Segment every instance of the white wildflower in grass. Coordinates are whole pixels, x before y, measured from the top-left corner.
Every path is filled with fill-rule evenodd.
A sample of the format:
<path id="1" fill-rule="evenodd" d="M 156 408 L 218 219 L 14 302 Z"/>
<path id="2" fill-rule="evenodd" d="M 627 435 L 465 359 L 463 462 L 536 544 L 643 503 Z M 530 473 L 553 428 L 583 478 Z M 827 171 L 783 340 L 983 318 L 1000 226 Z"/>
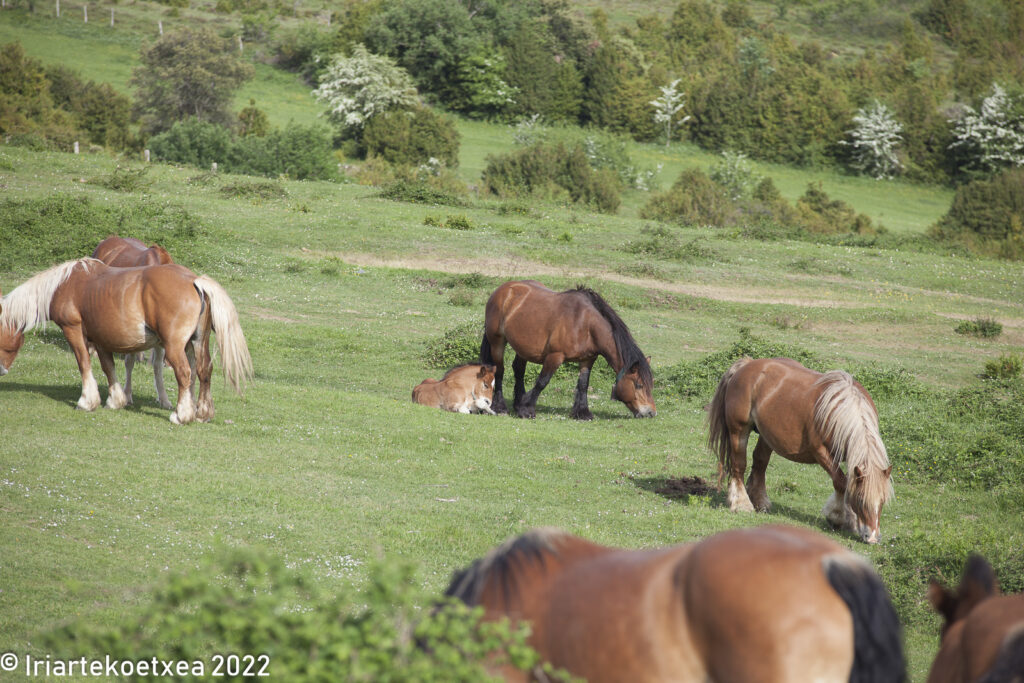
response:
<path id="1" fill-rule="evenodd" d="M 967 169 L 990 173 L 1004 167 L 1024 165 L 1024 115 L 1014 113 L 1014 104 L 1004 89 L 994 83 L 991 94 L 982 101 L 980 112 L 966 106 L 961 117 L 953 122 L 954 141 L 950 145 L 950 149 L 958 150 L 965 158 L 964 165 Z"/>
<path id="2" fill-rule="evenodd" d="M 903 168 L 895 151 L 902 140 L 902 127 L 887 106 L 876 100 L 871 107 L 859 110 L 853 118 L 856 127 L 848 132 L 850 139 L 841 143 L 852 147 L 852 165 L 855 169 L 868 174 L 877 179 L 891 178 Z"/>
<path id="3" fill-rule="evenodd" d="M 371 117 L 392 109 L 411 107 L 419 102 L 418 93 L 409 74 L 389 58 L 373 54 L 360 44 L 355 46 L 350 57 L 336 56 L 321 77 L 319 87 L 312 93 L 320 102 L 327 105 L 326 117 L 344 132 L 359 131 Z"/>
<path id="4" fill-rule="evenodd" d="M 670 85 L 660 87 L 662 96 L 648 103 L 655 108 L 654 121 L 665 126 L 666 148 L 669 144 L 672 136 L 673 125 L 680 125 L 689 120 L 689 115 L 677 120 L 678 114 L 683 110 L 685 93 L 677 90 L 680 80 L 676 79 Z"/>

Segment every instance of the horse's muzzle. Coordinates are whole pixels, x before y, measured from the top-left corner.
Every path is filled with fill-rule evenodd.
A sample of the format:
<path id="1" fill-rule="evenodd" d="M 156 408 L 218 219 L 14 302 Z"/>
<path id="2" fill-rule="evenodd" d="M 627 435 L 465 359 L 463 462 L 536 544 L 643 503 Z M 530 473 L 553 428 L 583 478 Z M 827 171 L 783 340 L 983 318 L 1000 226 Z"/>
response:
<path id="1" fill-rule="evenodd" d="M 8 372 L 8 368 L 7 368 L 2 365 L 0 365 L 0 376 L 5 376 Z"/>
<path id="2" fill-rule="evenodd" d="M 656 416 L 656 410 L 651 406 L 642 406 L 634 413 L 634 417 L 639 418 L 653 417 Z"/>

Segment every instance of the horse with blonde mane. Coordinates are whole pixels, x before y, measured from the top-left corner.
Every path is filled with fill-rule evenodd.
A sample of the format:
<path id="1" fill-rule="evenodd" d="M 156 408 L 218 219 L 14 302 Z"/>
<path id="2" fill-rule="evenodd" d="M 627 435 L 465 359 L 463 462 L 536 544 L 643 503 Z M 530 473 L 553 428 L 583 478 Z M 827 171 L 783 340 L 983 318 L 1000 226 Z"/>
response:
<path id="1" fill-rule="evenodd" d="M 651 550 L 629 550 L 605 547 L 555 529 L 537 529 L 510 540 L 454 576 L 445 594 L 484 608 L 484 620 L 510 619 L 513 625 L 529 624 L 528 642 L 545 662 L 592 683 L 630 681 L 802 683 L 847 682 L 895 683 L 906 679 L 899 621 L 884 586 L 868 562 L 814 531 L 792 527 L 767 526 L 722 532 L 695 543 Z M 529 673 L 507 667 L 497 671 L 509 681 L 550 680 L 540 667 Z"/>
<path id="2" fill-rule="evenodd" d="M 83 386 L 77 408 L 90 411 L 99 406 L 101 400 L 91 366 L 89 347 L 95 348 L 109 385 L 108 408 L 117 409 L 126 405 L 126 394 L 117 380 L 112 353 L 137 353 L 161 344 L 178 383 L 178 402 L 169 419 L 176 424 L 210 420 L 214 414 L 210 385 L 212 366 L 209 345 L 210 332 L 215 332 L 226 379 L 239 394 L 252 375 L 251 360 L 233 302 L 221 286 L 208 276 L 198 276 L 180 265 L 163 265 L 132 268 L 113 268 L 93 258 L 83 258 L 63 263 L 37 274 L 3 297 L 0 312 L 0 348 L 15 347 L 3 361 L 8 369 L 21 345 L 15 337 L 50 320 L 60 327 L 77 359 Z M 194 400 L 190 389 L 197 376 L 199 380 L 198 398 Z"/>
<path id="3" fill-rule="evenodd" d="M 998 582 L 991 565 L 979 555 L 971 555 L 966 562 L 960 584 L 955 590 L 947 589 L 933 579 L 929 585 L 928 598 L 935 610 L 944 618 L 940 648 L 930 670 L 927 683 L 1007 683 L 1024 681 L 1024 594 L 1001 594 Z"/>
<path id="4" fill-rule="evenodd" d="M 845 371 L 815 372 L 788 358 L 758 359 L 743 358 L 735 362 L 722 377 L 708 409 L 709 447 L 719 458 L 721 480 L 728 476 L 727 500 L 732 511 L 768 511 L 771 505 L 766 488 L 765 473 L 773 451 L 796 463 L 819 464 L 831 476 L 834 492 L 821 512 L 835 527 L 848 528 L 870 544 L 879 540 L 881 507 L 892 497 L 891 467 L 880 435 L 876 408 L 866 390 Z M 750 477 L 744 487 L 748 438 L 752 430 L 760 435 L 754 450 Z M 849 476 L 839 466 L 845 461 Z"/>
<path id="5" fill-rule="evenodd" d="M 175 263 L 170 255 L 162 246 L 155 244 L 148 246 L 140 240 L 112 235 L 102 240 L 90 256 L 114 267 L 134 267 Z M 154 372 L 154 381 L 158 402 L 161 407 L 168 410 L 172 407 L 165 390 L 163 374 L 164 358 L 164 349 L 159 344 L 151 350 L 150 363 Z M 125 370 L 125 382 L 123 387 L 127 405 L 133 405 L 132 382 L 133 367 L 137 360 L 142 361 L 143 355 L 134 354 L 124 354 Z"/>

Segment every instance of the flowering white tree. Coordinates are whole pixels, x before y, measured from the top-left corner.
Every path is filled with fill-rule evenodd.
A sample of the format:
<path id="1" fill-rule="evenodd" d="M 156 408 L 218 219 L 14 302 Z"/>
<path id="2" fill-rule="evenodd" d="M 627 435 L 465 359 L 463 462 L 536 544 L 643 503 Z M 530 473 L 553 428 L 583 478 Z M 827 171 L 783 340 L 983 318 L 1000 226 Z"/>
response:
<path id="1" fill-rule="evenodd" d="M 997 84 L 993 84 L 992 93 L 982 101 L 980 113 L 967 106 L 962 116 L 953 122 L 955 139 L 950 145 L 950 149 L 958 149 L 966 156 L 966 167 L 989 173 L 1003 167 L 1024 165 L 1024 116 L 1012 114 L 1013 104 L 1005 91 Z"/>
<path id="2" fill-rule="evenodd" d="M 350 57 L 336 56 L 321 77 L 319 87 L 311 93 L 321 102 L 327 105 L 326 116 L 345 133 L 359 132 L 370 118 L 394 108 L 411 107 L 419 102 L 418 93 L 409 74 L 389 58 L 370 53 L 363 45 L 357 43 Z"/>
<path id="3" fill-rule="evenodd" d="M 659 124 L 664 124 L 665 128 L 666 148 L 669 144 L 671 139 L 673 124 L 677 123 L 680 125 L 690 119 L 690 115 L 676 121 L 676 117 L 684 106 L 684 94 L 676 89 L 681 80 L 677 79 L 667 86 L 660 87 L 663 96 L 649 102 L 655 108 L 654 121 Z"/>
<path id="4" fill-rule="evenodd" d="M 877 179 L 890 178 L 898 172 L 902 167 L 895 150 L 902 139 L 901 133 L 902 127 L 895 118 L 892 112 L 883 104 L 876 100 L 871 107 L 859 109 L 853 120 L 857 127 L 847 132 L 851 139 L 841 143 L 852 147 L 852 167 L 866 173 Z"/>

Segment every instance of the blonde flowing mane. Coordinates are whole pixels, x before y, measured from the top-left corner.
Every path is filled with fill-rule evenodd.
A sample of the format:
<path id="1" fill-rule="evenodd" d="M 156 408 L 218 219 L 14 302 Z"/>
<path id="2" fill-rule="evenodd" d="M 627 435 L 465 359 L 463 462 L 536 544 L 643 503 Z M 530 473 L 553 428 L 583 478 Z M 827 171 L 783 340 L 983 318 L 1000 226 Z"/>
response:
<path id="1" fill-rule="evenodd" d="M 835 468 L 845 460 L 848 470 L 847 496 L 859 495 L 866 501 L 880 504 L 886 502 L 892 495 L 891 481 L 883 473 L 890 465 L 885 446 L 880 436 L 877 413 L 867 396 L 856 386 L 851 375 L 845 371 L 835 370 L 824 374 L 815 384 L 824 387 L 815 405 L 814 423 L 822 437 L 829 444 Z M 852 473 L 858 466 L 864 475 L 863 483 L 859 483 Z"/>
<path id="2" fill-rule="evenodd" d="M 82 258 L 63 263 L 36 274 L 3 297 L 3 306 L 0 315 L 0 324 L 17 330 L 28 331 L 49 321 L 50 304 L 57 288 L 67 280 L 74 268 L 80 264 L 87 269 L 91 263 L 101 263 L 93 258 Z"/>

